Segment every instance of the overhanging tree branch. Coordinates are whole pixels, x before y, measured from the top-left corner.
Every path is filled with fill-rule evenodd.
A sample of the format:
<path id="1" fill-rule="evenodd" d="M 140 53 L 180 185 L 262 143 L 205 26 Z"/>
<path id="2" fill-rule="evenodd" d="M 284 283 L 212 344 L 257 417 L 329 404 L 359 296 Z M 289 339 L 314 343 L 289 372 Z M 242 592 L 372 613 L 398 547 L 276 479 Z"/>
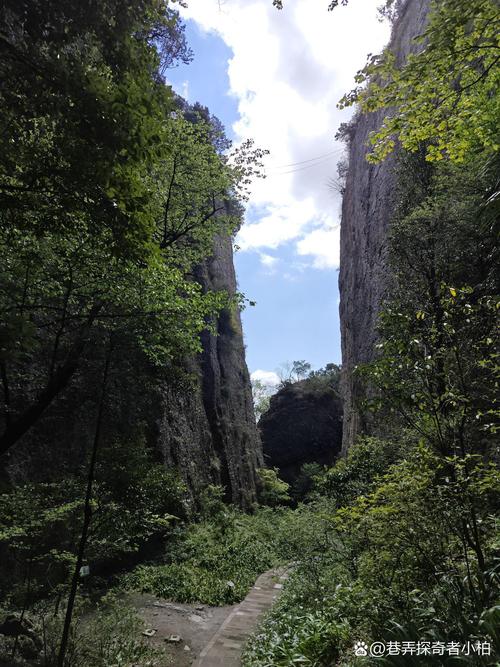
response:
<path id="1" fill-rule="evenodd" d="M 56 369 L 48 381 L 45 387 L 32 404 L 19 415 L 8 423 L 0 439 L 0 455 L 4 454 L 27 432 L 36 424 L 45 411 L 54 400 L 67 386 L 78 368 L 79 363 L 87 342 L 90 330 L 102 307 L 102 303 L 95 303 L 90 310 L 86 320 L 72 346 L 66 358 L 65 362 Z"/>

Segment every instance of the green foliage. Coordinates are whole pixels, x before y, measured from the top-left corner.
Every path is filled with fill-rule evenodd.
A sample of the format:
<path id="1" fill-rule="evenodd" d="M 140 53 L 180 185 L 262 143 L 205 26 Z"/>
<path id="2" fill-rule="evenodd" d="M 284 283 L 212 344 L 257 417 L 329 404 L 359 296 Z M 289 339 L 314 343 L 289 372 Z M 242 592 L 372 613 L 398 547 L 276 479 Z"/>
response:
<path id="1" fill-rule="evenodd" d="M 137 589 L 181 602 L 200 602 L 213 605 L 230 604 L 241 600 L 246 594 L 258 575 L 284 560 L 291 550 L 287 548 L 288 543 L 287 532 L 288 525 L 286 519 L 290 511 L 262 509 L 250 516 L 226 506 L 215 512 L 211 511 L 211 518 L 205 518 L 202 522 L 179 529 L 167 546 L 164 563 L 138 566 L 131 574 L 125 577 L 124 583 L 127 588 Z"/>
<path id="2" fill-rule="evenodd" d="M 364 455 L 374 443 L 362 442 L 349 462 L 352 478 L 363 481 L 341 500 L 339 494 L 331 500 L 319 499 L 307 516 L 308 528 L 296 553 L 300 555 L 281 599 L 261 625 L 246 649 L 244 666 L 308 664 L 327 667 L 334 661 L 350 666 L 354 641 L 360 638 L 367 642 L 378 640 L 419 641 L 484 640 L 487 631 L 491 639 L 497 635 L 489 629 L 500 594 L 500 581 L 498 577 L 498 525 L 494 515 L 498 508 L 500 476 L 497 465 L 485 463 L 480 456 L 442 458 L 422 444 L 383 471 L 375 467 L 370 475 Z M 335 467 L 341 474 L 347 466 L 339 462 Z M 490 664 L 486 658 L 476 664 Z"/>
<path id="3" fill-rule="evenodd" d="M 500 46 L 498 40 L 499 9 L 496 0 L 437 0 L 432 3 L 427 27 L 417 39 L 420 50 L 408 56 L 406 63 L 402 67 L 388 47 L 380 56 L 370 56 L 367 65 L 356 75 L 356 82 L 359 86 L 341 99 L 340 108 L 357 103 L 364 113 L 381 109 L 388 111 L 383 124 L 370 138 L 373 150 L 368 159 L 375 162 L 382 160 L 393 150 L 398 140 L 407 151 L 417 151 L 423 142 L 427 142 L 426 158 L 432 162 L 448 158 L 455 162 L 462 162 L 475 150 L 499 151 L 498 120 L 500 113 L 498 90 L 500 82 Z"/>
<path id="4" fill-rule="evenodd" d="M 276 665 L 289 666 L 297 664 L 320 666 L 336 663 L 343 650 L 349 647 L 349 626 L 346 620 L 349 608 L 345 602 L 346 594 L 339 581 L 345 574 L 339 564 L 339 545 L 332 529 L 333 506 L 331 501 L 321 497 L 307 505 L 299 507 L 288 515 L 288 533 L 290 541 L 289 547 L 293 550 L 293 567 L 281 596 L 246 647 L 243 663 L 246 667 L 265 665 L 269 666 Z M 294 541 L 292 536 L 301 533 Z"/>
<path id="5" fill-rule="evenodd" d="M 293 361 L 292 365 L 291 376 L 299 380 L 303 378 L 310 372 L 311 368 L 311 364 L 303 360 L 296 360 L 298 361 Z"/>
<path id="6" fill-rule="evenodd" d="M 240 601 L 246 594 L 258 575 L 272 567 L 290 562 L 300 555 L 310 572 L 315 569 L 316 558 L 324 551 L 324 545 L 318 548 L 314 540 L 319 531 L 323 532 L 325 518 L 322 506 L 312 503 L 293 510 L 286 508 L 260 508 L 251 516 L 228 506 L 212 509 L 201 522 L 178 528 L 168 542 L 162 562 L 141 565 L 123 579 L 124 586 L 129 589 L 136 589 L 181 602 L 201 602 L 206 604 L 221 605 Z"/>
<path id="7" fill-rule="evenodd" d="M 226 511 L 226 505 L 224 501 L 224 487 L 217 485 L 207 485 L 201 492 L 198 499 L 199 513 L 201 519 L 211 519 L 224 516 Z"/>
<path id="8" fill-rule="evenodd" d="M 81 486 L 78 482 L 70 483 L 62 484 L 28 485 L 16 488 L 14 492 L 2 494 L 1 515 L 0 547 L 2 552 L 3 592 L 4 598 L 12 597 L 14 603 L 21 604 L 25 595 L 36 596 L 44 589 L 56 592 L 61 582 L 66 580 L 74 563 L 73 548 L 77 538 L 77 531 L 83 503 Z"/>
<path id="9" fill-rule="evenodd" d="M 84 486 L 81 480 L 68 478 L 57 482 L 19 486 L 1 495 L 0 512 L 0 543 L 2 582 L 2 595 L 14 604 L 21 605 L 27 601 L 28 606 L 41 595 L 58 595 L 63 592 L 75 562 L 76 545 L 79 537 L 84 496 Z M 170 531 L 174 519 L 186 517 L 187 505 L 186 490 L 176 474 L 155 463 L 141 441 L 118 442 L 105 448 L 97 472 L 93 508 L 93 521 L 87 549 L 87 561 L 91 566 L 91 575 L 85 583 L 92 588 L 94 581 L 94 570 L 107 563 L 135 552 L 151 538 L 161 536 Z"/>
<path id="10" fill-rule="evenodd" d="M 146 665 L 160 664 L 164 653 L 161 649 L 153 648 L 142 640 L 141 632 L 144 628 L 144 623 L 124 599 L 110 592 L 98 602 L 97 606 L 84 603 L 79 604 L 71 634 L 65 663 L 65 667 L 132 667 L 137 664 Z M 4 658 L 11 667 L 37 664 L 46 667 L 55 667 L 63 619 L 62 615 L 47 605 L 39 605 L 30 616 L 33 634 L 40 639 L 34 644 L 30 642 L 33 654 L 39 653 L 39 657 L 34 664 L 30 659 L 28 663 L 22 659 L 23 653 L 27 657 L 27 648 L 21 644 L 15 663 L 10 662 L 14 638 L 5 638 L 0 644 L 0 664 Z"/>
<path id="11" fill-rule="evenodd" d="M 396 279 L 381 317 L 380 330 L 379 359 L 370 366 L 358 369 L 379 391 L 371 403 L 376 410 L 386 406 L 416 432 L 444 454 L 489 451 L 495 446 L 495 422 L 498 415 L 498 355 L 495 344 L 498 321 L 498 247 L 496 242 L 498 206 L 490 195 L 496 188 L 496 160 L 475 158 L 466 169 L 447 164 L 431 169 L 420 155 L 403 157 L 401 170 L 405 176 L 400 185 L 400 202 L 391 232 L 390 260 Z"/>
<path id="12" fill-rule="evenodd" d="M 178 16 L 168 2 L 129 2 L 119 8 L 115 0 L 103 3 L 69 2 L 59 5 L 43 0 L 37 4 L 9 2 L 1 9 L 4 29 L 0 40 L 3 113 L 0 170 L 0 247 L 4 259 L 0 275 L 0 361 L 4 409 L 0 453 L 5 452 L 39 421 L 49 405 L 73 382 L 77 370 L 102 351 L 104 339 L 111 335 L 123 356 L 129 348 L 142 351 L 159 367 L 200 350 L 199 333 L 212 326 L 221 309 L 239 305 L 240 295 L 231 299 L 224 293 L 205 290 L 192 278 L 197 266 L 212 253 L 215 236 L 233 234 L 240 222 L 241 208 L 251 178 L 260 175 L 260 158 L 265 154 L 249 141 L 227 155 L 222 152 L 229 147 L 219 122 L 200 106 L 191 107 L 175 99 L 160 75 L 163 67 L 189 58 Z"/>
<path id="13" fill-rule="evenodd" d="M 499 593 L 497 586 L 488 587 L 484 579 L 486 569 L 493 563 L 494 554 L 487 545 L 492 529 L 490 514 L 495 506 L 494 496 L 500 479 L 498 470 L 493 464 L 485 465 L 479 458 L 449 459 L 444 461 L 424 447 L 420 447 L 406 460 L 392 467 L 381 479 L 372 493 L 359 497 L 353 505 L 337 512 L 334 522 L 347 555 L 356 554 L 356 575 L 365 590 L 373 593 L 373 600 L 369 610 L 365 609 L 365 619 L 370 621 L 370 636 L 374 637 L 385 630 L 388 618 L 415 620 L 418 608 L 424 606 L 428 609 L 427 628 L 422 617 L 420 632 L 433 628 L 462 637 L 469 636 L 470 625 L 477 625 L 481 613 Z"/>
<path id="14" fill-rule="evenodd" d="M 298 501 L 307 500 L 309 496 L 315 493 L 324 472 L 324 466 L 313 462 L 311 463 L 305 463 L 301 468 L 299 474 L 294 482 L 293 482 L 290 493 L 294 501 Z"/>
<path id="15" fill-rule="evenodd" d="M 134 552 L 148 540 L 154 536 L 161 536 L 169 533 L 173 522 L 186 519 L 189 513 L 188 492 L 177 471 L 168 469 L 162 464 L 154 461 L 152 455 L 142 440 L 138 439 L 127 442 L 119 441 L 104 449 L 99 462 L 96 475 L 97 484 L 94 516 L 95 522 L 92 532 L 89 554 L 89 558 L 112 560 L 114 556 Z"/>
<path id="16" fill-rule="evenodd" d="M 289 488 L 289 484 L 285 482 L 278 477 L 278 469 L 274 468 L 260 468 L 258 471 L 258 478 L 259 482 L 258 489 L 258 498 L 260 503 L 264 505 L 274 506 L 285 505 L 289 503 L 290 499 L 288 494 Z"/>
<path id="17" fill-rule="evenodd" d="M 390 441 L 372 437 L 362 437 L 348 452 L 346 458 L 340 458 L 334 466 L 318 477 L 316 484 L 317 492 L 333 501 L 336 507 L 346 506 L 355 501 L 357 497 L 363 495 L 369 491 L 378 478 L 386 472 L 387 468 L 395 462 L 411 449 L 412 445 L 411 441 Z"/>
<path id="18" fill-rule="evenodd" d="M 148 166 L 158 153 L 164 114 L 173 108 L 172 94 L 156 75 L 162 66 L 190 59 L 176 13 L 167 2 L 128 2 L 124 5 L 113 0 L 100 3 L 98 10 L 89 2 L 66 2 L 62 5 L 42 0 L 36 3 L 8 2 L 2 5 L 2 79 L 6 84 L 2 91 L 2 163 L 0 167 L 0 189 L 3 212 L 9 211 L 8 224 L 16 223 L 25 229 L 69 229 L 73 218 L 90 217 L 96 230 L 103 225 L 112 231 L 116 252 L 139 252 L 153 225 L 154 215 L 148 203 Z"/>
<path id="19" fill-rule="evenodd" d="M 394 278 L 386 295 L 379 333 L 378 359 L 357 371 L 366 383 L 375 426 L 391 436 L 360 439 L 347 456 L 315 481 L 315 513 L 284 595 L 248 645 L 245 666 L 267 664 L 355 665 L 354 641 L 478 641 L 491 641 L 492 656 L 461 656 L 468 665 L 497 664 L 500 652 L 495 624 L 500 599 L 498 510 L 500 506 L 497 430 L 498 356 L 496 349 L 498 316 L 497 159 L 483 154 L 470 159 L 466 168 L 451 163 L 429 164 L 424 146 L 415 154 L 404 154 L 398 162 L 399 186 L 396 195 L 397 209 L 390 232 L 389 259 Z M 436 664 L 433 657 L 385 656 L 386 664 Z M 453 657 L 443 656 L 438 664 L 452 664 Z M 314 646 L 320 646 L 324 654 L 315 653 Z"/>
<path id="20" fill-rule="evenodd" d="M 104 226 L 96 230 L 93 219 L 71 216 L 71 227 L 61 232 L 52 228 L 41 233 L 22 224 L 0 228 L 0 245 L 5 259 L 0 276 L 1 348 L 2 374 L 5 405 L 5 433 L 0 441 L 2 450 L 9 449 L 19 436 L 19 429 L 27 429 L 73 378 L 85 355 L 102 349 L 103 337 L 110 334 L 124 346 L 141 349 L 157 366 L 200 350 L 199 334 L 230 301 L 226 293 L 205 291 L 187 275 L 211 252 L 214 234 L 233 232 L 239 218 L 218 203 L 235 184 L 229 168 L 210 142 L 209 127 L 202 121 L 191 123 L 181 117 L 169 118 L 163 121 L 161 140 L 164 144 L 162 159 L 151 165 L 148 177 L 149 206 L 156 221 L 148 247 L 148 260 L 115 256 L 113 233 Z M 33 395 L 44 396 L 36 400 Z"/>
<path id="21" fill-rule="evenodd" d="M 261 381 L 257 379 L 252 379 L 252 393 L 255 416 L 258 422 L 260 418 L 269 408 L 270 402 L 270 388 Z"/>
<path id="22" fill-rule="evenodd" d="M 174 374 L 174 369 L 201 350 L 201 332 L 216 332 L 215 322 L 225 307 L 236 311 L 243 297 L 208 289 L 199 282 L 199 267 L 213 252 L 215 239 L 236 232 L 251 179 L 260 174 L 262 152 L 250 140 L 231 152 L 220 123 L 199 105 L 191 107 L 175 96 L 163 77 L 165 68 L 191 59 L 177 11 L 168 0 L 33 2 L 6 1 L 0 10 L 0 62 L 2 118 L 0 122 L 0 395 L 0 456 L 4 455 L 23 438 L 28 465 L 34 466 L 48 449 L 45 482 L 9 487 L 0 504 L 0 566 L 2 594 L 24 613 L 40 596 L 64 596 L 71 568 L 79 567 L 83 552 L 92 572 L 79 586 L 87 592 L 100 584 L 98 576 L 167 534 L 175 521 L 188 518 L 186 491 L 177 476 L 154 461 L 142 442 L 116 424 L 123 402 L 125 368 L 130 381 L 149 374 L 147 386 Z M 99 409 L 94 450 L 98 454 L 95 481 L 93 457 L 83 524 L 82 519 L 86 471 L 81 461 L 68 461 L 74 452 L 62 456 L 61 465 L 51 467 L 59 442 L 51 443 L 50 425 L 67 420 L 92 401 L 104 358 L 108 385 Z M 74 575 L 68 606 L 71 612 L 79 570 Z M 108 663 L 89 654 L 86 664 Z M 79 440 L 74 449 L 86 457 Z M 60 659 L 65 651 L 66 623 Z"/>
<path id="23" fill-rule="evenodd" d="M 202 294 L 200 286 L 185 278 L 186 258 L 183 253 L 175 262 L 171 252 L 168 263 L 159 257 L 151 257 L 147 264 L 140 267 L 133 261 L 114 259 L 111 248 L 111 238 L 103 233 L 99 239 L 84 226 L 75 224 L 69 238 L 47 232 L 41 239 L 37 234 L 10 230 L 0 236 L 0 245 L 4 259 L 0 276 L 0 294 L 2 311 L 5 315 L 1 330 L 1 357 L 11 373 L 22 375 L 16 382 L 37 384 L 45 374 L 55 371 L 54 365 L 65 361 L 84 327 L 95 335 L 86 345 L 96 345 L 106 330 L 120 333 L 142 348 L 157 362 L 170 358 L 179 350 L 199 350 L 199 342 L 192 332 L 203 330 L 209 315 L 228 303 L 223 294 Z M 37 367 L 27 375 L 25 369 L 30 354 L 39 356 Z M 80 326 L 75 329 L 75 320 Z"/>
<path id="24" fill-rule="evenodd" d="M 338 390 L 340 381 L 341 367 L 338 365 L 333 363 L 329 363 L 324 366 L 316 371 L 310 371 L 308 375 L 308 379 L 318 378 L 322 378 L 329 381 L 334 388 Z"/>
<path id="25" fill-rule="evenodd" d="M 311 364 L 303 360 L 294 360 L 296 361 L 283 363 L 278 370 L 278 374 L 280 381 L 279 389 L 291 384 L 303 381 L 308 379 L 308 387 L 324 390 L 326 386 L 330 386 L 337 391 L 339 390 L 340 376 L 341 368 L 337 364 L 329 363 L 322 368 L 315 371 L 311 369 Z"/>
<path id="26" fill-rule="evenodd" d="M 316 666 L 337 664 L 342 649 L 346 645 L 347 633 L 346 624 L 335 617 L 331 607 L 309 611 L 286 595 L 276 603 L 270 618 L 264 625 L 261 632 L 257 633 L 252 643 L 246 647 L 242 663 L 246 667 L 289 667 L 296 665 Z"/>

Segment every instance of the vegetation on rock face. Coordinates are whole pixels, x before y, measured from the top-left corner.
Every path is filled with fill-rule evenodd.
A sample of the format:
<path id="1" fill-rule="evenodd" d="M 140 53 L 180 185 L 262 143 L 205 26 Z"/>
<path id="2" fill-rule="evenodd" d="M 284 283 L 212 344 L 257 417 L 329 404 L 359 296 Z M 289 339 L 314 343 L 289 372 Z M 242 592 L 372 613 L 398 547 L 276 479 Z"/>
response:
<path id="1" fill-rule="evenodd" d="M 148 368 L 150 384 L 175 376 L 186 356 L 201 351 L 200 332 L 211 330 L 224 307 L 238 308 L 242 297 L 204 288 L 193 277 L 199 264 L 212 255 L 215 238 L 232 235 L 240 223 L 241 207 L 250 179 L 258 174 L 260 152 L 249 142 L 231 153 L 219 122 L 202 107 L 183 104 L 164 83 L 164 70 L 179 61 L 191 60 L 174 2 L 139 0 L 100 2 L 4 2 L 0 11 L 1 140 L 0 177 L 0 401 L 0 441 L 2 500 L 0 511 L 1 582 L 4 603 L 19 611 L 21 621 L 44 595 L 54 600 L 55 613 L 68 606 L 57 662 L 60 667 L 70 663 L 71 623 L 77 589 L 83 584 L 87 593 L 105 582 L 110 570 L 130 561 L 137 552 L 150 547 L 189 513 L 189 498 L 177 475 L 160 465 L 151 449 L 147 425 L 119 423 L 132 399 L 122 387 Z M 68 430 L 68 452 L 55 439 L 63 422 Z M 80 575 L 90 561 L 92 574 L 85 584 Z M 85 422 L 75 419 L 83 410 L 91 410 Z"/>
<path id="2" fill-rule="evenodd" d="M 500 651 L 498 631 L 500 594 L 498 524 L 500 477 L 498 466 L 498 356 L 497 347 L 499 266 L 496 242 L 499 206 L 494 195 L 497 182 L 497 160 L 486 154 L 470 156 L 465 168 L 448 162 L 430 165 L 424 146 L 418 153 L 401 155 L 397 167 L 399 176 L 398 207 L 391 226 L 389 250 L 394 279 L 381 315 L 378 359 L 357 371 L 373 388 L 369 406 L 383 431 L 392 433 L 391 439 L 364 438 L 351 450 L 346 458 L 315 480 L 314 492 L 320 504 L 316 525 L 284 594 L 246 649 L 245 666 L 355 664 L 354 641 L 373 642 L 459 642 L 465 646 L 485 642 L 489 646 L 482 655 L 480 648 L 462 656 L 464 663 L 478 665 L 496 664 Z M 436 659 L 421 654 L 412 657 L 386 654 L 383 663 L 436 664 Z M 452 664 L 453 656 L 443 654 L 437 664 Z"/>
<path id="3" fill-rule="evenodd" d="M 256 174 L 261 153 L 247 143 L 230 165 L 220 125 L 203 108 L 186 106 L 163 84 L 162 68 L 190 57 L 176 11 L 166 1 L 92 2 L 4 2 L 0 36 L 2 121 L 0 171 L 0 376 L 2 401 L 0 453 L 23 452 L 0 481 L 0 665 L 130 666 L 157 659 L 137 638 L 141 625 L 116 594 L 102 598 L 103 590 L 115 585 L 185 602 L 227 604 L 241 600 L 259 573 L 279 563 L 290 563 L 293 572 L 282 597 L 245 650 L 246 667 L 354 665 L 353 642 L 488 643 L 492 653 L 474 651 L 460 656 L 467 665 L 495 665 L 500 657 L 500 578 L 498 432 L 498 161 L 497 145 L 498 83 L 497 3 L 489 0 L 434 2 L 422 49 L 401 67 L 388 53 L 372 59 L 358 79 L 370 78 L 370 85 L 343 100 L 360 103 L 362 111 L 397 107 L 374 138 L 374 159 L 383 159 L 399 138 L 397 207 L 389 228 L 388 259 L 393 277 L 380 318 L 380 341 L 376 360 L 356 371 L 371 388 L 368 407 L 386 437 L 362 437 L 345 458 L 326 470 L 314 464 L 302 467 L 291 490 L 273 468 L 259 470 L 261 505 L 247 515 L 223 503 L 224 489 L 209 486 L 195 499 L 177 475 L 158 462 L 142 421 L 131 431 L 116 429 L 119 376 L 145 365 L 174 369 L 178 359 L 199 349 L 199 335 L 230 301 L 226 294 L 203 290 L 191 273 L 210 252 L 216 235 L 234 232 L 247 179 Z M 81 404 L 96 411 L 89 428 L 56 468 L 28 477 L 29 461 L 56 460 L 57 445 L 47 435 L 52 423 L 69 421 Z M 308 388 L 315 400 L 326 392 L 336 396 L 340 370 L 332 364 L 314 374 L 302 359 L 291 365 L 282 390 Z M 385 655 L 384 664 L 437 664 L 423 655 Z M 455 662 L 445 654 L 438 664 Z"/>
<path id="4" fill-rule="evenodd" d="M 67 3 L 57 8 L 51 3 L 7 3 L 2 10 L 3 35 L 0 44 L 2 59 L 2 136 L 0 245 L 3 258 L 0 288 L 0 310 L 2 316 L 0 357 L 4 407 L 0 451 L 5 454 L 34 425 L 74 379 L 87 357 L 95 356 L 111 335 L 117 356 L 125 355 L 130 346 L 140 348 L 157 365 L 200 349 L 199 334 L 228 301 L 226 294 L 203 290 L 189 275 L 201 260 L 210 255 L 215 235 L 232 233 L 239 224 L 239 203 L 250 174 L 256 170 L 255 153 L 249 143 L 235 156 L 233 168 L 219 149 L 227 146 L 211 119 L 194 110 L 184 113 L 161 77 L 162 67 L 188 56 L 177 14 L 167 3 L 130 3 L 118 10 L 115 2 L 100 4 L 98 12 L 82 3 Z"/>
<path id="5" fill-rule="evenodd" d="M 496 342 L 498 315 L 499 256 L 497 243 L 498 205 L 495 195 L 497 184 L 498 159 L 483 156 L 470 158 L 465 168 L 446 163 L 432 169 L 425 161 L 423 151 L 403 157 L 400 162 L 401 178 L 399 206 L 391 229 L 390 262 L 396 281 L 381 318 L 380 360 L 364 371 L 380 391 L 378 402 L 384 401 L 438 451 L 444 455 L 491 454 L 496 430 L 496 393 L 498 389 L 498 372 Z"/>
<path id="6" fill-rule="evenodd" d="M 496 28 L 499 10 L 493 2 L 463 3 L 433 3 L 424 49 L 401 67 L 389 53 L 372 60 L 359 79 L 370 77 L 369 85 L 343 101 L 361 103 L 361 111 L 397 107 L 374 138 L 374 160 L 386 157 L 398 137 L 404 149 L 397 157 L 396 211 L 390 225 L 388 251 L 392 278 L 380 318 L 377 360 L 356 370 L 360 379 L 372 387 L 366 408 L 374 411 L 373 425 L 391 436 L 363 438 L 333 468 L 315 478 L 316 522 L 284 593 L 246 648 L 244 663 L 246 667 L 304 665 L 356 665 L 355 641 L 386 643 L 449 646 L 459 642 L 459 659 L 466 665 L 496 665 L 500 655 L 500 613 L 499 536 L 500 474 L 498 467 L 498 245 L 498 161 L 495 135 L 498 116 Z M 453 664 L 457 656 L 445 650 L 441 656 L 385 651 L 383 664 Z M 367 665 L 378 661 L 368 653 Z"/>
<path id="7" fill-rule="evenodd" d="M 493 409 L 497 394 L 494 304 L 488 304 L 497 283 L 494 239 L 483 230 L 481 246 L 471 243 L 482 215 L 493 223 L 492 213 L 479 205 L 488 194 L 488 187 L 474 188 L 459 200 L 456 191 L 472 181 L 470 173 L 453 167 L 454 179 L 446 172 L 447 187 L 443 193 L 440 169 L 427 184 L 426 198 L 402 200 L 402 209 L 394 225 L 391 245 L 397 278 L 388 309 L 382 319 L 380 358 L 362 373 L 381 390 L 380 398 L 372 406 L 384 421 L 392 420 L 394 440 L 364 439 L 317 481 L 315 491 L 321 499 L 314 518 L 315 524 L 284 595 L 247 648 L 244 665 L 354 664 L 353 645 L 356 640 L 406 642 L 485 641 L 491 645 L 491 655 L 475 655 L 463 659 L 470 664 L 496 664 L 500 648 L 497 628 L 500 590 L 498 571 L 498 515 L 500 488 Z M 435 226 L 434 214 L 441 210 L 440 224 L 432 236 L 427 227 L 405 237 L 401 230 L 422 215 L 422 208 L 427 212 L 426 225 Z M 400 168 L 413 188 L 418 182 L 414 173 L 415 156 L 407 157 Z M 414 664 L 436 664 L 422 655 L 414 658 Z M 387 664 L 400 664 L 396 655 L 384 657 Z M 426 355 L 421 355 L 418 345 L 424 335 Z M 444 657 L 439 664 L 447 664 L 452 659 Z M 415 284 L 422 278 L 426 287 Z"/>
<path id="8" fill-rule="evenodd" d="M 500 146 L 498 124 L 500 113 L 498 90 L 500 83 L 500 47 L 499 36 L 500 13 L 497 0 L 432 0 L 428 23 L 423 33 L 417 36 L 418 52 L 410 55 L 403 67 L 388 47 L 381 55 L 370 56 L 367 65 L 355 76 L 359 86 L 341 100 L 340 108 L 357 103 L 363 112 L 371 112 L 381 108 L 388 111 L 382 126 L 371 137 L 373 151 L 369 159 L 376 161 L 384 159 L 395 147 L 398 140 L 407 151 L 416 151 L 425 142 L 427 159 L 433 161 L 447 158 L 455 162 L 464 162 L 471 151 L 482 150 L 497 152 Z"/>

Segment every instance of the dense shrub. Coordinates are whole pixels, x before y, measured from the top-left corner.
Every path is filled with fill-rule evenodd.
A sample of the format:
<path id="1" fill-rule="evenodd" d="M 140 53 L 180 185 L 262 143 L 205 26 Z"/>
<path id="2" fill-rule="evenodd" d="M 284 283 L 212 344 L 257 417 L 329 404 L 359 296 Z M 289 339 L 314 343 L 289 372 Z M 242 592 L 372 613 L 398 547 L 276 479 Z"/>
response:
<path id="1" fill-rule="evenodd" d="M 85 489 L 83 480 L 69 477 L 58 482 L 21 485 L 0 496 L 0 592 L 4 600 L 10 600 L 14 606 L 25 606 L 41 596 L 61 594 L 64 590 L 75 561 L 76 546 L 80 535 Z M 93 504 L 93 518 L 86 559 L 91 566 L 91 574 L 115 560 L 115 567 L 126 555 L 134 553 L 150 539 L 164 536 L 177 518 L 185 518 L 188 505 L 185 487 L 176 474 L 153 462 L 149 452 L 141 440 L 126 442 L 116 442 L 103 449 L 98 467 Z M 92 576 L 87 581 L 87 585 L 94 583 Z"/>
<path id="2" fill-rule="evenodd" d="M 182 602 L 199 602 L 216 605 L 228 604 L 239 601 L 244 597 L 258 575 L 277 565 L 291 563 L 299 558 L 314 559 L 315 537 L 322 528 L 323 515 L 315 504 L 300 506 L 294 510 L 287 508 L 261 508 L 251 515 L 247 515 L 235 509 L 224 506 L 209 518 L 176 530 L 167 545 L 165 554 L 161 561 L 139 566 L 122 580 L 127 588 L 137 589 Z"/>
<path id="3" fill-rule="evenodd" d="M 145 643 L 141 635 L 144 625 L 133 609 L 122 599 L 115 594 L 109 594 L 100 601 L 97 607 L 84 603 L 79 604 L 70 637 L 65 663 L 66 667 L 132 667 L 137 664 L 153 667 L 163 664 L 162 651 Z M 30 626 L 34 640 L 24 637 L 20 638 L 13 658 L 14 637 L 0 637 L 0 665 L 14 667 L 27 665 L 49 667 L 55 667 L 62 628 L 63 615 L 45 602 L 36 606 L 30 615 Z"/>
<path id="4" fill-rule="evenodd" d="M 258 498 L 260 503 L 264 505 L 272 506 L 287 505 L 290 501 L 290 497 L 288 493 L 289 489 L 289 484 L 285 482 L 278 477 L 278 470 L 275 468 L 260 468 L 258 471 Z"/>
<path id="5" fill-rule="evenodd" d="M 348 496 L 342 507 L 338 494 L 332 493 L 333 499 L 316 502 L 314 514 L 310 516 L 311 530 L 301 546 L 300 559 L 282 597 L 247 647 L 244 664 L 248 667 L 301 664 L 328 667 L 337 658 L 347 665 L 354 659 L 352 648 L 356 640 L 445 641 L 475 641 L 482 638 L 492 642 L 492 653 L 500 651 L 496 623 L 500 590 L 497 510 L 500 487 L 500 474 L 497 467 L 474 456 L 441 458 L 422 443 L 404 458 L 370 480 L 367 474 L 363 493 Z M 345 470 L 358 482 L 367 471 L 366 451 L 375 443 L 362 441 L 353 451 L 347 463 L 341 462 L 326 475 L 330 484 L 337 476 L 345 489 Z M 499 653 L 496 657 L 475 657 L 475 664 L 494 664 Z M 477 526 L 477 534 L 467 533 L 474 520 Z M 419 664 L 427 664 L 425 657 L 418 656 Z M 355 475 L 356 460 L 360 468 Z"/>

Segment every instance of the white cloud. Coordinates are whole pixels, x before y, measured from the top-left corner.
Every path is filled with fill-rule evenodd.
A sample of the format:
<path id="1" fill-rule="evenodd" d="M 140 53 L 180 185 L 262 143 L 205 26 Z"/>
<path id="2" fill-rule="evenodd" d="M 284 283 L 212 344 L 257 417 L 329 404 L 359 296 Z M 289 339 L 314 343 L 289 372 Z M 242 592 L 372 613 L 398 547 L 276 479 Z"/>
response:
<path id="1" fill-rule="evenodd" d="M 186 100 L 189 100 L 189 81 L 187 80 L 185 81 L 184 81 L 182 85 L 181 92 L 182 97 Z"/>
<path id="2" fill-rule="evenodd" d="M 279 258 L 273 256 L 265 253 L 260 253 L 260 262 L 269 272 L 273 272 L 275 268 L 277 263 L 279 262 Z"/>
<path id="3" fill-rule="evenodd" d="M 297 200 L 294 206 L 287 204 L 277 205 L 271 204 L 268 208 L 253 214 L 251 208 L 247 217 L 258 217 L 258 222 L 247 222 L 240 231 L 237 242 L 243 251 L 262 248 L 276 248 L 284 242 L 298 238 L 301 234 L 304 227 L 315 213 L 314 205 L 311 199 Z"/>
<path id="4" fill-rule="evenodd" d="M 251 381 L 259 380 L 270 392 L 275 391 L 277 386 L 281 382 L 278 376 L 275 372 L 258 369 L 251 373 Z"/>
<path id="5" fill-rule="evenodd" d="M 367 52 L 378 52 L 388 39 L 388 25 L 377 22 L 376 9 L 381 0 L 354 0 L 346 7 L 339 7 L 333 12 L 327 12 L 327 0 L 288 0 L 284 10 L 277 11 L 270 0 L 189 0 L 189 8 L 182 10 L 184 17 L 194 19 L 203 30 L 216 32 L 232 50 L 233 55 L 228 64 L 230 93 L 237 98 L 240 118 L 233 126 L 237 139 L 254 138 L 257 145 L 272 151 L 266 162 L 268 177 L 253 184 L 247 224 L 240 230 L 237 242 L 245 251 L 278 248 L 281 244 L 294 242 L 297 254 L 308 257 L 315 268 L 334 268 L 338 266 L 338 232 L 333 231 L 338 222 L 340 195 L 327 187 L 328 181 L 336 176 L 336 165 L 343 148 L 334 141 L 334 134 L 340 123 L 350 117 L 350 111 L 338 111 L 336 104 L 342 94 L 352 87 L 354 74 L 364 64 Z M 262 215 L 255 219 L 257 209 Z"/>
<path id="6" fill-rule="evenodd" d="M 297 251 L 299 255 L 312 256 L 314 267 L 322 269 L 327 268 L 338 268 L 339 264 L 340 242 L 340 226 L 337 225 L 331 228 L 321 228 L 313 230 L 297 243 Z"/>

